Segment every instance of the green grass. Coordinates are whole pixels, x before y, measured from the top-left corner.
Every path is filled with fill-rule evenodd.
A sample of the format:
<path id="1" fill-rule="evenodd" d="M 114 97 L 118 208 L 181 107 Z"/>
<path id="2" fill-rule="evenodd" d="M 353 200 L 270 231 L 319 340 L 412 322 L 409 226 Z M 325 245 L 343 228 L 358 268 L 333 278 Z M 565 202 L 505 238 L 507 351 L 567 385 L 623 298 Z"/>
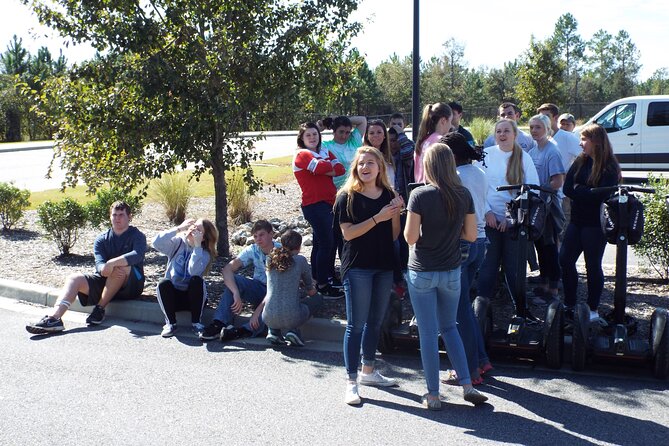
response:
<path id="1" fill-rule="evenodd" d="M 253 169 L 256 176 L 261 179 L 267 184 L 282 184 L 293 180 L 292 163 L 292 156 L 285 156 L 285 157 L 263 160 L 261 162 L 253 164 Z M 75 188 L 67 188 L 64 193 L 57 189 L 42 191 L 32 192 L 29 200 L 31 204 L 29 209 L 36 209 L 39 205 L 48 200 L 59 201 L 66 197 L 69 197 L 83 204 L 93 200 L 95 196 L 87 195 L 86 191 L 86 187 L 82 185 Z M 200 177 L 200 180 L 191 182 L 193 197 L 206 197 L 213 196 L 214 190 L 213 177 L 209 174 L 205 174 Z M 186 176 L 192 174 L 191 170 L 177 174 Z M 156 201 L 150 196 L 145 200 L 150 201 Z"/>

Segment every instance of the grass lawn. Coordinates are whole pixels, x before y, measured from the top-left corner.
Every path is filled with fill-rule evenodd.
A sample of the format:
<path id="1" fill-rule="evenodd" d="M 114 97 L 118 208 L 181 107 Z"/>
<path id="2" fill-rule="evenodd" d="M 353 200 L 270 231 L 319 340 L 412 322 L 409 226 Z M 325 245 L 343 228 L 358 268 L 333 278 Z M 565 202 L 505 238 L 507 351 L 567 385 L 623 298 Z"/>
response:
<path id="1" fill-rule="evenodd" d="M 253 170 L 256 177 L 262 179 L 265 184 L 281 184 L 293 180 L 292 161 L 292 156 L 264 160 L 253 164 Z M 94 196 L 87 195 L 85 186 L 79 186 L 75 188 L 69 188 L 62 192 L 58 189 L 32 192 L 30 198 L 31 205 L 28 209 L 36 209 L 39 205 L 48 200 L 57 201 L 61 200 L 66 197 L 72 198 L 83 204 L 93 200 Z M 192 189 L 194 197 L 204 197 L 213 196 L 214 192 L 214 186 L 213 177 L 208 173 L 201 176 L 199 181 L 192 180 Z M 151 201 L 155 201 L 152 194 L 151 186 L 150 185 L 146 200 Z M 184 171 L 179 175 L 190 175 L 193 171 Z"/>

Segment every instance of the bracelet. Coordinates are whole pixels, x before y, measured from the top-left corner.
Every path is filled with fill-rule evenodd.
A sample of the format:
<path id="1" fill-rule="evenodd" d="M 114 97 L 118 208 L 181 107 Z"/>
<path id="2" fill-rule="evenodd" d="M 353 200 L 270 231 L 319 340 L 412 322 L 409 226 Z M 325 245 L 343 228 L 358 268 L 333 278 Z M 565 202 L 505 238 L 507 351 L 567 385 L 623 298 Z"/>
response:
<path id="1" fill-rule="evenodd" d="M 377 225 L 378 224 L 375 219 L 373 215 L 372 217 L 371 217 L 375 225 Z"/>

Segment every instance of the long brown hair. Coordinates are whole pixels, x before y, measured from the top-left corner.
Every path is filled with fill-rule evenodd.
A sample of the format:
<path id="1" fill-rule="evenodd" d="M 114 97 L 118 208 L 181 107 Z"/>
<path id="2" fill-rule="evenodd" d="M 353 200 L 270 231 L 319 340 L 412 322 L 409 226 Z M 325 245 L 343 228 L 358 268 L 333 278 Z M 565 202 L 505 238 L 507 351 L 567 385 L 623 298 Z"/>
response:
<path id="1" fill-rule="evenodd" d="M 353 218 L 353 206 L 354 195 L 363 191 L 363 183 L 360 178 L 357 171 L 357 166 L 360 158 L 365 154 L 369 154 L 375 157 L 379 168 L 379 171 L 375 181 L 376 186 L 389 191 L 392 193 L 393 189 L 388 180 L 386 170 L 386 165 L 383 159 L 381 152 L 377 149 L 371 146 L 363 146 L 358 149 L 349 169 L 350 173 L 348 178 L 343 187 L 339 190 L 338 194 L 347 193 L 347 213 Z"/>
<path id="2" fill-rule="evenodd" d="M 611 170 L 617 173 L 619 182 L 622 179 L 620 166 L 617 159 L 614 154 L 611 144 L 605 129 L 597 124 L 593 123 L 586 126 L 581 132 L 581 136 L 585 137 L 591 141 L 594 146 L 594 150 L 592 151 L 593 167 L 590 175 L 587 181 L 588 185 L 594 187 L 598 185 L 604 171 Z M 581 153 L 574 162 L 577 163 L 577 168 L 576 173 L 578 173 L 584 164 L 587 154 Z"/>
<path id="3" fill-rule="evenodd" d="M 507 183 L 510 185 L 522 184 L 524 181 L 524 175 L 522 158 L 523 156 L 523 150 L 516 141 L 519 131 L 518 127 L 515 121 L 507 119 L 500 119 L 495 124 L 495 133 L 498 126 L 503 123 L 508 123 L 513 130 L 514 138 L 512 153 L 507 165 L 506 176 Z"/>
<path id="4" fill-rule="evenodd" d="M 365 133 L 363 139 L 363 145 L 372 146 L 368 138 L 368 134 L 370 127 L 375 126 L 382 127 L 384 135 L 384 139 L 380 146 L 379 151 L 381 152 L 386 163 L 394 167 L 394 163 L 392 155 L 389 144 L 388 130 L 384 122 L 378 119 L 373 119 L 375 120 L 368 121 Z"/>
<path id="5" fill-rule="evenodd" d="M 435 132 L 437 124 L 441 118 L 450 118 L 452 115 L 452 109 L 446 104 L 438 102 L 434 104 L 429 104 L 424 107 L 421 121 L 418 132 L 418 137 L 414 152 L 419 156 L 422 152 L 422 145 L 429 135 Z"/>
<path id="6" fill-rule="evenodd" d="M 203 233 L 203 238 L 201 244 L 202 248 L 209 253 L 210 257 L 209 261 L 205 270 L 205 275 L 209 273 L 212 265 L 214 261 L 217 256 L 217 251 L 216 246 L 219 234 L 217 228 L 210 220 L 206 219 L 202 219 Z"/>
<path id="7" fill-rule="evenodd" d="M 454 156 L 448 145 L 441 143 L 436 143 L 431 146 L 430 150 L 426 152 L 423 161 L 426 182 L 438 188 L 443 201 L 449 215 L 453 214 L 457 208 L 457 202 L 462 195 L 464 187 L 457 173 Z"/>
<path id="8" fill-rule="evenodd" d="M 268 256 L 267 270 L 275 270 L 283 272 L 289 269 L 294 263 L 292 251 L 297 250 L 301 247 L 302 241 L 302 236 L 297 232 L 289 228 L 281 237 L 281 246 L 273 249 Z"/>

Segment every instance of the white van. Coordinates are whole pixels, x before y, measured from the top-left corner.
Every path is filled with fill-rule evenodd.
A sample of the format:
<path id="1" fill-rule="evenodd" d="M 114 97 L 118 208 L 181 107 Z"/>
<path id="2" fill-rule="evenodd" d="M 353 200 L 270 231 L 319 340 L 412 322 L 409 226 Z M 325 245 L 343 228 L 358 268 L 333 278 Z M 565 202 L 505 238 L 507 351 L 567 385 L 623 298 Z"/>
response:
<path id="1" fill-rule="evenodd" d="M 664 171 L 669 171 L 669 95 L 658 95 L 654 96 L 639 96 L 620 99 L 606 106 L 585 124 L 597 123 L 606 129 L 615 154 L 623 170 Z"/>

